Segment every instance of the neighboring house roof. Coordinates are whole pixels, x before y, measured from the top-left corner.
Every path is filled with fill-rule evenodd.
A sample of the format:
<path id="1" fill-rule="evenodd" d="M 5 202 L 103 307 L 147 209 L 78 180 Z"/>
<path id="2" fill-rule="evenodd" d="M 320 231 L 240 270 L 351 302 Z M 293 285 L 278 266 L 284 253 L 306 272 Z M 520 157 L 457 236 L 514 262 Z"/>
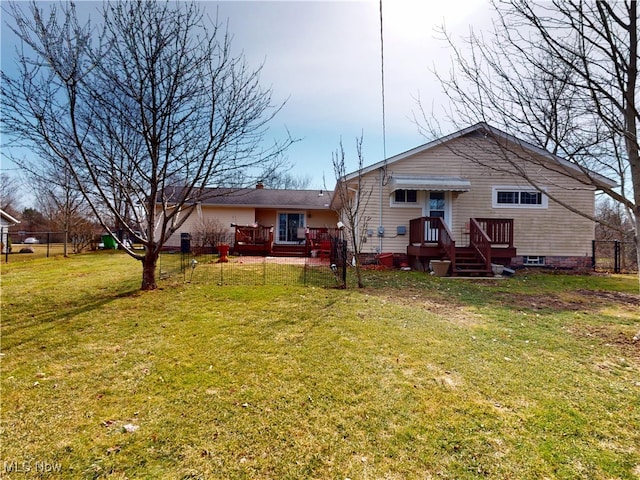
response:
<path id="1" fill-rule="evenodd" d="M 375 170 L 385 167 L 419 153 L 421 153 L 443 144 L 451 140 L 459 138 L 474 132 L 487 132 L 494 136 L 517 145 L 522 148 L 536 154 L 556 162 L 566 168 L 577 171 L 575 173 L 585 173 L 585 171 L 573 163 L 532 144 L 491 126 L 484 122 L 481 122 L 474 125 L 432 141 L 374 164 L 359 171 L 348 174 L 338 181 L 348 181 Z M 605 186 L 610 187 L 615 187 L 617 183 L 608 178 L 591 171 L 589 171 L 589 175 Z M 456 180 L 451 178 L 447 180 Z"/>
<path id="2" fill-rule="evenodd" d="M 3 226 L 10 226 L 15 225 L 20 223 L 20 221 L 16 219 L 4 211 L 0 209 L 0 217 L 2 221 Z"/>
<path id="3" fill-rule="evenodd" d="M 224 188 L 213 188 L 205 191 L 200 202 L 202 206 L 235 207 L 288 209 L 323 210 L 328 209 L 333 192 L 321 190 L 294 190 L 259 188 L 234 189 Z"/>

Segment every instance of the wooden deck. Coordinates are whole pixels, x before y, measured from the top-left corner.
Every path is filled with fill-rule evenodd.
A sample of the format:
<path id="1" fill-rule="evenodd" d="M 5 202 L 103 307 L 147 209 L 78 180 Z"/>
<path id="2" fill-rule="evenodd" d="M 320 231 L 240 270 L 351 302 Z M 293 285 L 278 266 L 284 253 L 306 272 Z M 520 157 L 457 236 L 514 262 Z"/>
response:
<path id="1" fill-rule="evenodd" d="M 487 276 L 492 275 L 492 264 L 510 265 L 512 259 L 516 254 L 516 249 L 513 245 L 513 219 L 479 218 L 471 218 L 468 224 L 469 245 L 457 246 L 453 235 L 445 223 L 438 217 L 420 217 L 410 221 L 410 243 L 406 250 L 412 264 L 418 263 L 426 270 L 431 260 L 447 260 L 451 262 L 450 272 L 451 276 Z"/>
<path id="2" fill-rule="evenodd" d="M 290 242 L 274 242 L 274 227 L 262 226 L 243 226 L 235 225 L 235 240 L 232 250 L 235 254 L 282 257 L 315 257 L 326 260 L 334 256 L 336 239 L 342 239 L 341 230 L 330 228 L 324 228 L 310 227 L 305 229 L 305 238 L 298 243 Z"/>

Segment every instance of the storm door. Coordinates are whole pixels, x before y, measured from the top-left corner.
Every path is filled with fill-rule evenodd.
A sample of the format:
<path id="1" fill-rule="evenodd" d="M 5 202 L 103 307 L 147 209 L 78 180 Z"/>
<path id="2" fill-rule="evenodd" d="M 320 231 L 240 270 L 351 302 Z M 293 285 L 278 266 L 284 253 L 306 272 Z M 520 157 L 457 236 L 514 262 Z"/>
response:
<path id="1" fill-rule="evenodd" d="M 424 216 L 432 218 L 440 218 L 447 225 L 449 220 L 448 207 L 449 209 L 447 192 L 435 192 L 426 192 L 426 200 L 424 210 Z M 427 221 L 425 225 L 425 239 L 430 243 L 436 243 L 438 240 L 438 226 L 437 221 Z"/>

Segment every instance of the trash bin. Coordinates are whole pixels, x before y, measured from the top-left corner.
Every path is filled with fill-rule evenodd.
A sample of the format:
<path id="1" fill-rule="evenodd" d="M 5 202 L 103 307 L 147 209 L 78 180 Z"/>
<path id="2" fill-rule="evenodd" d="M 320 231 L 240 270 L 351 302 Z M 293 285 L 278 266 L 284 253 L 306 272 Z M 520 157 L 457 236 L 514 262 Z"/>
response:
<path id="1" fill-rule="evenodd" d="M 188 233 L 181 233 L 180 237 L 181 239 L 181 253 L 185 254 L 190 253 L 191 249 L 190 247 L 191 235 Z"/>
<path id="2" fill-rule="evenodd" d="M 101 236 L 101 240 L 105 249 L 117 249 L 117 244 L 113 236 L 106 234 Z"/>

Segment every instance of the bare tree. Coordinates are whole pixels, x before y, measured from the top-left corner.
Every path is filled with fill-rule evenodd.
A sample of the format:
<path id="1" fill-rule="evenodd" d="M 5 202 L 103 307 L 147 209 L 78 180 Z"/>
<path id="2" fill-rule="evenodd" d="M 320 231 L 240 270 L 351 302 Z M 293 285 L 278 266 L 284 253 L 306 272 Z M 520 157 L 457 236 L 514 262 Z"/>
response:
<path id="1" fill-rule="evenodd" d="M 596 207 L 596 215 L 600 222 L 596 226 L 595 232 L 596 248 L 596 257 L 607 256 L 611 255 L 611 250 L 615 241 L 621 242 L 622 247 L 621 258 L 623 267 L 631 271 L 634 267 L 638 269 L 637 259 L 637 253 L 633 241 L 631 222 L 626 211 L 620 204 L 609 199 L 607 199 L 598 203 Z"/>
<path id="2" fill-rule="evenodd" d="M 303 190 L 308 188 L 312 180 L 309 175 L 297 176 L 285 171 L 280 170 L 278 171 L 268 172 L 261 180 L 266 188 L 277 189 L 290 189 Z"/>
<path id="3" fill-rule="evenodd" d="M 373 191 L 373 185 L 366 182 L 363 175 L 364 165 L 364 159 L 362 151 L 362 136 L 356 140 L 356 149 L 358 160 L 358 170 L 354 173 L 347 175 L 345 153 L 341 140 L 337 150 L 332 155 L 332 163 L 335 176 L 337 181 L 334 193 L 334 205 L 345 230 L 348 243 L 353 252 L 354 264 L 359 288 L 364 287 L 361 265 L 361 255 L 367 236 L 367 231 L 371 217 L 364 215 Z"/>
<path id="4" fill-rule="evenodd" d="M 229 232 L 228 228 L 218 219 L 213 219 L 203 218 L 196 227 L 192 240 L 203 253 L 206 247 L 216 247 L 222 244 L 232 243 L 233 234 Z"/>
<path id="5" fill-rule="evenodd" d="M 142 263 L 142 289 L 156 289 L 156 265 L 161 248 L 212 190 L 207 188 L 236 183 L 235 178 L 248 178 L 247 172 L 276 168 L 284 149 L 292 142 L 290 138 L 264 146 L 269 122 L 282 106 L 273 103 L 271 90 L 261 88 L 259 81 L 261 67 L 251 70 L 242 57 L 231 55 L 229 34 L 217 21 L 211 22 L 197 3 L 107 1 L 100 11 L 100 28 L 79 21 L 74 2 L 52 7 L 48 14 L 33 1 L 25 11 L 19 3 L 10 3 L 5 9 L 16 24 L 11 28 L 23 44 L 16 53 L 18 73 L 14 76 L 2 71 L 3 129 L 16 144 L 38 153 L 48 152 L 64 163 L 104 229 L 111 233 L 118 229 L 140 239 L 145 248 L 143 254 L 120 241 L 122 249 Z"/>
<path id="6" fill-rule="evenodd" d="M 13 216 L 18 215 L 20 207 L 18 193 L 20 190 L 19 179 L 4 172 L 0 174 L 0 209 Z"/>
<path id="7" fill-rule="evenodd" d="M 68 257 L 68 248 L 71 238 L 71 231 L 76 231 L 78 226 L 86 224 L 87 218 L 92 215 L 88 205 L 77 186 L 68 166 L 64 162 L 60 162 L 55 156 L 50 156 L 47 161 L 41 162 L 21 160 L 27 182 L 34 194 L 36 206 L 49 222 L 51 227 L 57 231 L 62 229 L 63 235 L 63 256 Z"/>
<path id="8" fill-rule="evenodd" d="M 636 1 L 603 1 L 557 0 L 542 2 L 514 0 L 494 0 L 493 6 L 497 16 L 493 31 L 483 35 L 472 32 L 461 46 L 442 29 L 453 53 L 453 67 L 448 74 L 436 73 L 452 103 L 446 119 L 458 127 L 461 123 L 488 122 L 516 138 L 521 138 L 570 162 L 569 168 L 558 168 L 558 162 L 547 162 L 544 158 L 533 168 L 523 168 L 523 152 L 517 142 L 506 142 L 487 128 L 487 133 L 504 152 L 507 173 L 519 175 L 535 187 L 539 187 L 540 173 L 549 168 L 578 180 L 587 188 L 599 190 L 623 206 L 631 220 L 636 247 L 639 241 L 640 213 L 640 151 L 638 139 L 638 122 L 640 115 L 637 103 L 638 82 L 638 14 Z M 421 107 L 422 117 L 418 122 L 428 134 L 438 134 L 438 126 Z M 594 212 L 579 210 L 569 203 L 553 198 L 559 203 L 575 213 L 597 221 Z M 617 185 L 603 180 L 602 176 L 614 179 Z"/>

